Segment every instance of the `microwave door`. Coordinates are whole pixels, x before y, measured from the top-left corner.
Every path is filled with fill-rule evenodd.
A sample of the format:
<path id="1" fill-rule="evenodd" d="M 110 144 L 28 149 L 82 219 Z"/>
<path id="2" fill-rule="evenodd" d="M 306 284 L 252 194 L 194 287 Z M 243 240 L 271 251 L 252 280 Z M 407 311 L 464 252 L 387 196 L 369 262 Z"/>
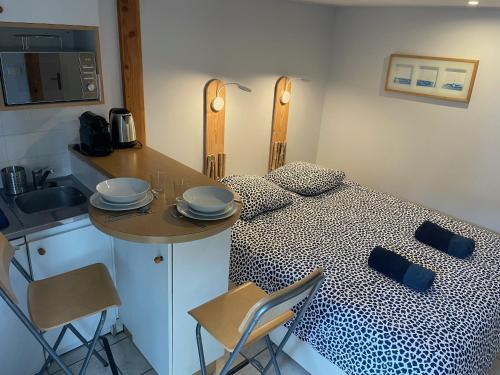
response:
<path id="1" fill-rule="evenodd" d="M 64 100 L 61 66 L 61 62 L 58 53 L 41 53 L 35 54 L 27 53 L 26 56 L 28 68 L 28 55 L 34 55 L 38 57 L 38 67 L 39 75 L 36 74 L 36 64 L 33 64 L 33 71 L 28 71 L 28 79 L 30 83 L 30 91 L 32 95 L 33 102 L 54 102 Z M 41 94 L 34 98 L 34 94 L 39 92 L 41 86 Z"/>
<path id="2" fill-rule="evenodd" d="M 82 85 L 80 68 L 79 55 L 76 53 L 62 53 L 59 54 L 61 66 L 61 72 L 63 92 L 64 100 L 69 101 L 82 100 L 83 93 L 82 92 Z"/>
<path id="3" fill-rule="evenodd" d="M 2 80 L 5 104 L 10 105 L 31 103 L 31 95 L 30 88 L 26 72 L 27 66 L 26 68 L 25 53 L 0 53 L 1 66 L 2 72 Z"/>

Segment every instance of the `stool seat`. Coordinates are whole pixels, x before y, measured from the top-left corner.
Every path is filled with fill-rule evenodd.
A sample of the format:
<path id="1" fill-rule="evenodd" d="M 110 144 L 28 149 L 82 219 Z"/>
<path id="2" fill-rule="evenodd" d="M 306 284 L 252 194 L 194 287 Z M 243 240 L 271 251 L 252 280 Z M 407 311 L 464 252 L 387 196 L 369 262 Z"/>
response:
<path id="1" fill-rule="evenodd" d="M 78 319 L 104 311 L 112 307 L 119 306 L 121 302 L 105 264 L 98 263 L 41 280 L 30 282 L 28 289 L 28 307 L 31 320 L 36 327 L 44 331 L 66 325 Z"/>
<path id="2" fill-rule="evenodd" d="M 188 313 L 217 340 L 224 346 L 227 351 L 232 352 L 235 348 L 244 333 L 238 329 L 249 311 L 258 301 L 269 295 L 253 283 L 246 283 L 190 311 Z M 271 331 L 294 317 L 294 313 L 290 310 L 287 310 L 272 319 L 256 327 L 250 335 L 246 343 L 249 344 L 265 336 Z"/>

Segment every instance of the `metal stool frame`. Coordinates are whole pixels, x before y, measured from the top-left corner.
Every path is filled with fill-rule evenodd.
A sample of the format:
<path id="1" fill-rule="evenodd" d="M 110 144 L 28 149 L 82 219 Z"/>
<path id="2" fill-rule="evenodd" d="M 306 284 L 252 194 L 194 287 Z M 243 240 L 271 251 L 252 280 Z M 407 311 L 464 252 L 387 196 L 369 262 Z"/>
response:
<path id="1" fill-rule="evenodd" d="M 40 332 L 23 312 L 16 303 L 15 304 L 2 288 L 0 288 L 0 295 L 10 308 L 47 352 L 49 355 L 38 374 L 43 375 L 44 372 L 54 360 L 66 375 L 74 375 L 62 360 L 60 356 L 56 354 L 57 349 L 65 334 L 68 329 L 73 332 L 78 339 L 88 348 L 88 351 L 83 364 L 78 375 L 83 375 L 86 371 L 93 353 L 99 361 L 106 367 L 110 364 L 95 350 L 98 341 L 101 337 L 101 333 L 107 314 L 106 310 L 101 312 L 100 320 L 93 337 L 89 343 L 71 323 L 64 325 L 53 347 L 48 343 Z M 34 281 L 18 261 L 13 257 L 11 262 L 26 280 L 30 283 Z M 116 373 L 116 369 L 113 368 L 113 373 Z"/>
<path id="2" fill-rule="evenodd" d="M 255 327 L 256 327 L 263 315 L 271 309 L 304 293 L 310 288 L 312 289 L 307 296 L 303 305 L 300 309 L 296 316 L 276 350 L 274 350 L 269 335 L 265 335 L 266 346 L 271 358 L 265 367 L 256 368 L 261 374 L 265 374 L 273 365 L 276 375 L 281 375 L 277 360 L 277 356 L 281 353 L 284 346 L 307 310 L 311 303 L 315 295 L 321 286 L 325 278 L 324 271 L 320 268 L 314 272 L 317 273 L 312 279 L 296 288 L 290 287 L 283 289 L 272 294 L 267 302 L 260 307 L 254 314 L 238 343 L 230 355 L 219 375 L 229 375 L 234 374 L 250 363 L 254 358 L 248 359 L 236 365 L 232 370 L 231 367 Z M 196 327 L 196 335 L 201 371 L 201 375 L 207 375 L 206 363 L 205 362 L 201 332 L 201 326 L 199 322 Z M 294 288 L 290 290 L 286 289 Z"/>

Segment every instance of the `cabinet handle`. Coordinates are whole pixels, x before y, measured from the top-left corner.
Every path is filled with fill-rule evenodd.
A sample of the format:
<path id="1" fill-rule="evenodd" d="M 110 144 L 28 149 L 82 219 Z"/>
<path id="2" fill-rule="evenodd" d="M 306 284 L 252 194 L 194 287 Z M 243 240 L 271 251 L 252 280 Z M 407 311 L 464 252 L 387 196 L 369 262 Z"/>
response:
<path id="1" fill-rule="evenodd" d="M 161 263 L 161 261 L 162 263 L 164 259 L 163 256 L 157 256 L 154 258 L 154 262 L 157 264 Z"/>
<path id="2" fill-rule="evenodd" d="M 42 256 L 46 254 L 46 250 L 43 248 L 39 248 L 38 250 L 38 254 Z"/>

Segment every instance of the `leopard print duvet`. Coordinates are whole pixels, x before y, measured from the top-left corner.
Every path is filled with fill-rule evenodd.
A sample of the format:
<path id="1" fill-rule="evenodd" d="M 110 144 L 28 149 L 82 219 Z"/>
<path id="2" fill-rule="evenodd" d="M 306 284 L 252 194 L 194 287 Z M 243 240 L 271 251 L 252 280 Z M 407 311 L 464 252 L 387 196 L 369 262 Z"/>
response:
<path id="1" fill-rule="evenodd" d="M 252 280 L 268 292 L 276 291 L 305 276 L 317 266 L 324 267 L 327 279 L 294 334 L 311 345 L 316 351 L 351 375 L 390 375 L 394 374 L 427 375 L 486 375 L 500 347 L 500 236 L 422 207 L 347 181 L 336 188 L 319 196 L 307 197 L 295 195 L 293 205 L 260 215 L 249 221 L 240 220 L 233 226 L 230 277 L 237 284 Z M 385 277 L 368 267 L 367 262 L 369 253 L 376 244 L 391 249 L 417 263 L 436 271 L 437 277 L 430 291 L 423 294 L 416 292 Z M 476 249 L 471 259 L 457 259 L 420 243 L 414 237 L 415 230 L 426 218 L 457 233 L 475 239 Z"/>

